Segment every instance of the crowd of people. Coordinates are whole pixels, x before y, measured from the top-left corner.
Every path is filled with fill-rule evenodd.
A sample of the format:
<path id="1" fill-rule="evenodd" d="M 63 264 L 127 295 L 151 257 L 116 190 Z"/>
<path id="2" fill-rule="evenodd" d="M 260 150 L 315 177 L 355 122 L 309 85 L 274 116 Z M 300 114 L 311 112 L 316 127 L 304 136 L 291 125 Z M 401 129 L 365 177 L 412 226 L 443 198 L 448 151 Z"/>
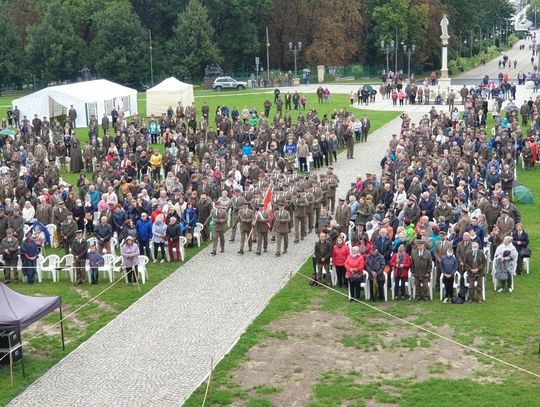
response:
<path id="1" fill-rule="evenodd" d="M 225 231 L 231 227 L 230 244 L 240 235 L 238 254 L 254 250 L 257 256 L 269 251 L 269 241 L 276 241 L 276 257 L 288 253 L 290 232 L 297 243 L 314 230 L 319 236 L 315 254 L 316 279 L 330 278 L 330 261 L 336 269 L 338 285 L 350 284 L 353 298 L 358 297 L 365 270 L 372 281 L 372 299 L 384 299 L 384 280 L 394 281 L 395 298 L 406 298 L 405 286 L 410 270 L 415 282 L 417 299 L 427 299 L 432 262 L 446 289 L 446 298 L 454 297 L 453 284 L 456 272 L 471 290 L 469 298 L 482 301 L 481 283 L 488 261 L 493 259 L 500 278 L 511 291 L 513 274 L 521 272 L 522 258 L 529 256 L 527 235 L 522 226 L 518 209 L 511 203 L 516 159 L 521 154 L 528 168 L 533 168 L 538 155 L 535 138 L 538 128 L 538 101 L 525 101 L 522 109 L 496 98 L 491 103 L 496 125 L 490 135 L 486 126 L 488 99 L 483 84 L 460 91 L 464 112 L 460 113 L 452 100 L 449 112 L 433 108 L 416 125 L 403 113 L 401 133 L 394 135 L 381 164 L 381 175 L 369 174 L 353 183 L 347 195 L 336 201 L 338 178 L 331 170 L 339 149 L 347 149 L 346 159 L 353 159 L 354 142 L 366 142 L 371 125 L 368 116 L 359 117 L 344 109 L 320 117 L 315 108 L 298 112 L 296 123 L 292 123 L 291 105 L 278 109 L 279 90 L 274 91 L 275 114 L 271 120 L 269 101 L 265 101 L 262 113 L 254 107 L 244 116 L 235 108 L 220 106 L 210 127 L 209 107 L 204 102 L 199 113 L 194 105 L 171 108 L 158 118 L 124 117 L 122 109 L 115 109 L 99 123 L 92 116 L 86 143 L 75 137 L 75 112 L 70 109 L 65 122 L 23 118 L 13 122 L 17 135 L 0 139 L 3 156 L 0 178 L 0 236 L 5 282 L 17 277 L 16 264 L 20 255 L 28 283 L 39 252 L 46 241 L 56 239 L 66 252 L 74 254 L 78 284 L 83 283 L 86 259 L 94 272 L 104 253 L 111 253 L 113 236 L 120 244 L 130 283 L 135 281 L 137 270 L 134 254 L 146 255 L 155 262 L 179 261 L 179 244 L 193 245 L 196 235 L 205 240 L 213 238 L 212 255 L 225 251 Z M 58 169 L 69 165 L 72 171 L 81 173 L 76 186 L 62 182 Z M 56 236 L 45 236 L 44 225 L 56 225 Z M 519 114 L 523 122 L 531 124 L 527 135 L 521 134 Z M 85 238 L 94 236 L 93 247 L 88 247 Z M 319 103 L 325 103 L 325 91 L 321 88 Z M 25 223 L 32 227 L 25 237 L 23 230 Z M 92 272 L 91 282 L 97 283 L 97 273 Z M 488 244 L 490 248 L 485 259 L 483 248 Z M 497 255 L 499 246 L 507 249 Z"/>
<path id="2" fill-rule="evenodd" d="M 339 198 L 334 219 L 320 230 L 320 240 L 315 244 L 313 284 L 323 281 L 341 287 L 349 286 L 351 300 L 360 298 L 361 287 L 370 287 L 371 291 L 365 298 L 384 300 L 384 287 L 392 289 L 395 299 L 410 298 L 413 292 L 416 300 L 430 300 L 430 290 L 437 290 L 442 281 L 445 302 L 483 301 L 484 278 L 492 271 L 499 292 L 505 289 L 512 293 L 514 276 L 522 273 L 523 259 L 530 257 L 529 240 L 518 209 L 512 202 L 517 160 L 523 160 L 525 168 L 533 169 L 538 156 L 536 138 L 538 133 L 540 100 L 525 100 L 521 112 L 512 99 L 503 106 L 501 99 L 492 100 L 490 110 L 493 114 L 494 126 L 491 132 L 486 126 L 488 101 L 484 85 L 465 88 L 462 94 L 463 111 L 458 113 L 457 107 L 451 106 L 452 113 L 434 108 L 414 125 L 407 114 L 403 114 L 401 132 L 393 135 L 381 164 L 380 180 L 368 173 L 366 180 L 359 176 L 345 196 Z M 522 123 L 530 125 L 525 135 L 520 126 L 520 114 Z M 336 271 L 333 282 L 331 267 Z"/>

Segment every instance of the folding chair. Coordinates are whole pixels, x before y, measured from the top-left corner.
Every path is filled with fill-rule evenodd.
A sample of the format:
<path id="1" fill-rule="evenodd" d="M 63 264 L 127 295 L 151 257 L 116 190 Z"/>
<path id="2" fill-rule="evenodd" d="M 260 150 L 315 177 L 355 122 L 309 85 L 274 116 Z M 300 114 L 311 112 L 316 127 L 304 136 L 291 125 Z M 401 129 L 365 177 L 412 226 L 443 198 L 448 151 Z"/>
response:
<path id="1" fill-rule="evenodd" d="M 39 283 L 42 283 L 43 274 L 48 272 L 51 276 L 54 283 L 58 281 L 57 277 L 57 273 L 60 260 L 58 255 L 53 254 L 46 257 L 39 255 L 37 261 L 37 274 Z"/>

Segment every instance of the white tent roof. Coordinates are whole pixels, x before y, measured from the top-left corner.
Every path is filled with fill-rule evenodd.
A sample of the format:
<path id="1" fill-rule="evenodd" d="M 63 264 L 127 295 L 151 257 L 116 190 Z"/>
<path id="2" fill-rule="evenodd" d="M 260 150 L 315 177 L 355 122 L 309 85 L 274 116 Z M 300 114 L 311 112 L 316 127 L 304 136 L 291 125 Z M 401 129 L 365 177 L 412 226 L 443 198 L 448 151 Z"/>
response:
<path id="1" fill-rule="evenodd" d="M 152 88 L 147 90 L 146 94 L 147 112 L 146 111 L 147 116 L 153 115 L 160 115 L 166 112 L 169 106 L 175 108 L 180 101 L 184 107 L 192 104 L 194 101 L 193 85 L 184 83 L 173 77 L 169 77 Z"/>
<path id="2" fill-rule="evenodd" d="M 104 79 L 89 81 L 57 86 L 51 86 L 18 99 L 13 100 L 12 105 L 18 107 L 22 115 L 26 115 L 30 120 L 35 113 L 40 117 L 53 117 L 66 113 L 72 104 L 77 112 L 76 126 L 87 127 L 90 115 L 94 114 L 98 120 L 105 113 L 109 116 L 113 106 L 122 107 L 126 114 L 135 114 L 137 110 L 137 91 Z"/>
<path id="3" fill-rule="evenodd" d="M 147 93 L 160 92 L 176 92 L 187 89 L 192 89 L 193 85 L 185 83 L 180 81 L 174 77 L 169 77 L 161 82 L 155 86 L 147 90 Z"/>

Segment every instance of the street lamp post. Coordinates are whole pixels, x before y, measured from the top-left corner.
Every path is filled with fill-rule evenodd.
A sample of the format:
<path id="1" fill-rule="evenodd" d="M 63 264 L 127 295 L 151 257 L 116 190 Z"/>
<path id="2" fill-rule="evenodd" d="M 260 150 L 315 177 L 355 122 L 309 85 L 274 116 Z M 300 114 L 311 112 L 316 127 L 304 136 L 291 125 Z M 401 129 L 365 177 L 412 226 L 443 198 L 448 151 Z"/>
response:
<path id="1" fill-rule="evenodd" d="M 386 73 L 388 76 L 389 70 L 389 56 L 390 52 L 394 49 L 394 42 L 392 39 L 389 43 L 385 43 L 384 39 L 382 42 L 381 40 L 381 48 L 386 55 Z"/>
<path id="2" fill-rule="evenodd" d="M 149 43 L 150 63 L 150 71 L 151 87 L 155 86 L 154 85 L 153 68 L 153 52 L 152 41 L 151 30 L 149 30 Z"/>
<path id="3" fill-rule="evenodd" d="M 408 72 L 409 84 L 411 80 L 411 57 L 415 52 L 415 46 L 414 44 L 410 46 L 406 45 L 403 42 L 402 44 L 404 53 L 407 55 L 408 59 Z"/>
<path id="4" fill-rule="evenodd" d="M 294 73 L 296 77 L 297 75 L 297 57 L 298 53 L 302 50 L 302 44 L 303 43 L 299 42 L 296 44 L 291 43 L 293 42 L 289 42 L 289 51 L 293 53 L 294 55 Z"/>

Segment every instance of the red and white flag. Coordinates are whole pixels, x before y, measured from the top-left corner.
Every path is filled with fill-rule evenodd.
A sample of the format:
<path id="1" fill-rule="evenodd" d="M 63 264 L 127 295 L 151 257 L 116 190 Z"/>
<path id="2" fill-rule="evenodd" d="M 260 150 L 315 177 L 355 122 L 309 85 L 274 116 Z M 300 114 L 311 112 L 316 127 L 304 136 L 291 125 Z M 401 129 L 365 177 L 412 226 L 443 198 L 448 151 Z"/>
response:
<path id="1" fill-rule="evenodd" d="M 273 221 L 272 200 L 272 188 L 273 187 L 269 186 L 265 194 L 263 202 L 263 210 L 268 213 L 269 217 L 269 221 L 267 223 L 270 229 L 271 229 Z"/>

